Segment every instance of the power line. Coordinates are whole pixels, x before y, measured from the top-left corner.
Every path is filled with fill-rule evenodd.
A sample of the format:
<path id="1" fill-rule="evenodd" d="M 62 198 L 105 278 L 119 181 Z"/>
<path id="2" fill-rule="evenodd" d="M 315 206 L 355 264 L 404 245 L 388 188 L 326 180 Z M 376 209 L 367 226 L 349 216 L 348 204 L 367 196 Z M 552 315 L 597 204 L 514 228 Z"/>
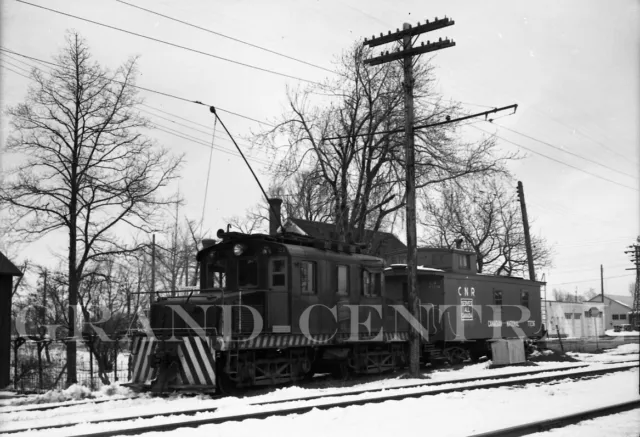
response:
<path id="1" fill-rule="evenodd" d="M 31 78 L 17 71 L 16 71 L 9 67 L 0 64 L 0 68 L 4 68 L 5 69 L 21 76 L 27 79 L 31 80 Z"/>
<path id="2" fill-rule="evenodd" d="M 454 123 L 465 120 L 482 116 L 486 116 L 490 114 L 509 109 L 514 109 L 514 113 L 517 108 L 517 104 L 511 105 L 499 108 L 494 108 L 490 110 L 453 119 L 448 119 L 443 121 L 414 126 L 413 131 L 447 124 Z M 345 139 L 359 137 L 370 136 L 380 134 L 387 134 L 400 133 L 404 132 L 404 128 L 400 129 L 397 129 L 360 134 L 341 136 L 339 136 L 324 138 L 324 140 L 328 140 Z"/>
<path id="3" fill-rule="evenodd" d="M 178 100 L 203 106 L 209 106 L 209 104 L 203 102 L 182 97 L 164 92 L 131 84 L 128 85 L 131 87 Z M 55 63 L 30 56 L 1 47 L 0 46 L 0 51 L 10 53 L 24 58 L 33 60 L 43 64 L 47 64 L 53 66 L 61 68 L 66 68 L 63 66 Z M 269 126 L 270 127 L 276 127 L 269 123 L 235 112 L 218 107 L 216 108 L 223 112 L 248 120 Z M 123 82 L 113 79 L 108 79 L 109 81 L 121 84 L 123 84 Z"/>
<path id="4" fill-rule="evenodd" d="M 42 6 L 27 2 L 23 0 L 15 0 L 18 2 L 32 6 L 58 14 L 66 16 L 107 28 L 125 33 L 167 45 L 196 53 L 242 66 L 264 72 L 292 79 L 314 84 L 318 85 L 322 85 L 321 83 L 275 71 L 223 57 L 188 47 L 166 41 L 120 28 L 95 21 Z"/>
<path id="5" fill-rule="evenodd" d="M 554 285 L 562 285 L 580 283 L 595 281 L 599 281 L 600 277 L 596 278 L 577 281 L 572 281 L 560 283 L 556 283 L 550 282 Z M 632 274 L 624 274 L 626 275 L 621 275 L 608 277 L 604 277 L 605 280 L 618 278 L 632 276 L 636 276 Z"/>
<path id="6" fill-rule="evenodd" d="M 186 140 L 202 146 L 211 148 L 212 146 L 197 138 L 176 130 L 159 124 L 154 122 L 151 125 L 152 128 Z M 236 153 L 221 146 L 217 145 L 217 146 L 212 147 L 219 151 L 236 157 L 242 157 Z M 261 159 L 251 157 L 249 158 L 245 158 L 267 166 L 269 162 Z"/>
<path id="7" fill-rule="evenodd" d="M 121 0 L 115 0 L 124 4 L 162 17 L 212 34 L 249 46 L 261 50 L 310 66 L 316 68 L 335 74 L 340 74 L 340 73 L 312 63 L 304 61 L 300 59 L 277 52 L 273 50 L 226 35 L 222 33 L 198 26 L 188 22 L 147 9 Z"/>
<path id="8" fill-rule="evenodd" d="M 629 161 L 630 158 L 620 153 L 600 142 L 592 138 L 588 135 L 582 132 L 578 129 L 568 125 L 561 121 L 549 115 L 544 112 L 537 109 L 533 107 L 534 110 L 559 124 L 576 132 L 582 136 L 612 153 L 613 153 Z M 635 159 L 632 159 L 635 162 L 639 162 Z"/>
<path id="9" fill-rule="evenodd" d="M 612 171 L 637 179 L 637 177 L 628 173 L 626 173 L 608 166 L 575 153 L 569 151 L 562 148 L 549 143 L 538 139 L 523 133 L 519 132 L 496 123 L 495 124 L 501 128 L 517 134 L 555 149 L 567 154 L 568 154 L 595 164 Z"/>
<path id="10" fill-rule="evenodd" d="M 504 138 L 489 132 L 476 126 L 470 126 L 475 129 L 479 130 L 489 135 L 493 135 L 497 138 L 528 151 L 566 166 L 570 167 L 579 171 L 600 179 L 607 181 L 625 188 L 631 189 L 636 191 L 640 191 L 638 189 L 630 186 L 625 185 L 604 177 L 572 165 L 536 151 Z"/>

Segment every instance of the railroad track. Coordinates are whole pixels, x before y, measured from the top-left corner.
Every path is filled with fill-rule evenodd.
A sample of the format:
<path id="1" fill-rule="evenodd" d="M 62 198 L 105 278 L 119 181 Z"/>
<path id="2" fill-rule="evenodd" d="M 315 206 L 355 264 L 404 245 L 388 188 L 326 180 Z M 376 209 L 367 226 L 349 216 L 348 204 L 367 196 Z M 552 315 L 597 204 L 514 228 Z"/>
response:
<path id="1" fill-rule="evenodd" d="M 532 369 L 514 373 L 498 375 L 491 375 L 479 377 L 472 377 L 452 380 L 434 381 L 426 382 L 422 384 L 393 387 L 388 388 L 397 388 L 416 387 L 426 385 L 440 385 L 448 383 L 459 383 L 472 381 L 496 379 L 503 379 L 509 377 L 521 376 L 545 372 L 560 371 L 568 370 L 587 367 L 595 365 L 611 365 L 627 363 L 639 362 L 639 360 L 631 360 L 607 362 L 592 362 L 577 364 L 574 366 L 558 368 Z M 5 414 L 11 414 L 23 412 L 46 411 L 61 408 L 67 408 L 84 405 L 89 405 L 129 400 L 134 400 L 140 398 L 140 396 L 132 396 L 130 397 L 117 397 L 106 399 L 90 399 L 79 401 L 66 401 L 55 404 L 50 403 L 39 405 L 41 404 L 32 405 L 5 410 L 6 406 L 0 406 L 0 415 Z"/>
<path id="2" fill-rule="evenodd" d="M 226 422 L 241 421 L 248 419 L 264 419 L 270 417 L 305 413 L 315 409 L 321 410 L 339 407 L 339 408 L 374 403 L 462 391 L 531 384 L 566 379 L 577 380 L 635 368 L 638 364 L 618 364 L 612 367 L 582 370 L 582 366 L 571 367 L 574 372 L 566 372 L 566 369 L 549 369 L 521 372 L 517 374 L 496 375 L 480 378 L 467 378 L 463 380 L 453 380 L 433 381 L 396 387 L 349 391 L 291 399 L 250 403 L 245 405 L 253 407 L 274 405 L 305 401 L 369 394 L 383 391 L 390 392 L 377 396 L 317 403 L 280 409 L 271 409 L 241 414 L 142 426 L 85 434 L 75 434 L 76 437 L 103 437 L 121 435 L 136 435 L 148 432 L 169 431 L 184 427 L 196 427 L 208 424 L 218 424 Z M 184 415 L 191 416 L 198 414 L 216 412 L 218 407 L 206 408 L 131 416 L 114 419 L 103 419 L 95 421 L 62 424 L 9 430 L 4 430 L 2 434 L 9 434 L 48 429 L 66 428 L 82 424 L 92 424 L 112 423 L 130 420 Z M 433 389 L 432 386 L 461 383 L 484 381 L 478 384 Z M 528 377 L 503 381 L 499 379 L 516 378 L 524 374 Z M 536 373 L 560 372 L 552 375 L 536 375 Z M 409 392 L 397 392 L 402 389 L 417 389 Z"/>
<path id="3" fill-rule="evenodd" d="M 469 437 L 519 437 L 579 423 L 588 420 L 640 408 L 640 400 L 634 400 L 632 401 L 624 402 L 570 414 L 532 422 L 473 435 Z"/>

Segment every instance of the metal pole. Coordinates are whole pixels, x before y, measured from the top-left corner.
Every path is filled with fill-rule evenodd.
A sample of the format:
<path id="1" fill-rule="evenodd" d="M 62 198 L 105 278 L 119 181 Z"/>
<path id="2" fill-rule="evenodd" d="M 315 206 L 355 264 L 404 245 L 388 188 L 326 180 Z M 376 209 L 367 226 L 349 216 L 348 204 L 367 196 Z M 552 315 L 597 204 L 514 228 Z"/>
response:
<path id="1" fill-rule="evenodd" d="M 603 266 L 602 263 L 600 267 L 601 281 L 601 300 L 603 304 L 604 302 L 604 291 L 603 272 Z"/>

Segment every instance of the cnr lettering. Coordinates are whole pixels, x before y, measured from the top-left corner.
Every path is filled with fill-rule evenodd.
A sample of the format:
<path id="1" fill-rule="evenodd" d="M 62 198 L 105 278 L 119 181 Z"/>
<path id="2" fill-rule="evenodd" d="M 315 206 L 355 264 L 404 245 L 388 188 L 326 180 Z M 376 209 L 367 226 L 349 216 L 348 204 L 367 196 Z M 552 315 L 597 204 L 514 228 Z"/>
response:
<path id="1" fill-rule="evenodd" d="M 458 287 L 458 295 L 460 296 L 471 297 L 475 297 L 475 291 L 474 287 Z"/>

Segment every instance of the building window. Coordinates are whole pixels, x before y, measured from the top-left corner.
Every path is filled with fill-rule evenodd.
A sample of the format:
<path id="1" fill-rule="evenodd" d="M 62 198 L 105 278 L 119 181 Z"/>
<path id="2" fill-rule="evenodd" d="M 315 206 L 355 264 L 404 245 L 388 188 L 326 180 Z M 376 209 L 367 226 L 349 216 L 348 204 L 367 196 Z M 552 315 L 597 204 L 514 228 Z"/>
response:
<path id="1" fill-rule="evenodd" d="M 282 258 L 275 258 L 270 260 L 270 288 L 278 288 L 282 289 L 286 288 L 287 266 L 286 259 Z"/>
<path id="2" fill-rule="evenodd" d="M 502 302 L 503 292 L 500 290 L 494 290 L 493 293 L 493 297 L 494 305 L 500 305 L 500 307 L 503 303 Z"/>
<path id="3" fill-rule="evenodd" d="M 348 273 L 348 266 L 342 265 L 337 265 L 337 294 L 347 296 L 349 293 L 349 289 L 348 284 L 349 286 Z"/>
<path id="4" fill-rule="evenodd" d="M 238 287 L 256 287 L 258 284 L 258 264 L 256 259 L 250 258 L 243 259 L 238 259 Z"/>
<path id="5" fill-rule="evenodd" d="M 527 308 L 529 308 L 529 292 L 525 290 L 522 290 L 521 293 L 521 305 Z"/>
<path id="6" fill-rule="evenodd" d="M 574 319 L 581 319 L 581 313 L 574 313 Z"/>
<path id="7" fill-rule="evenodd" d="M 314 262 L 302 261 L 300 268 L 301 290 L 301 294 L 316 294 L 316 265 Z"/>
<path id="8" fill-rule="evenodd" d="M 612 316 L 612 320 L 618 320 L 619 318 L 618 314 L 613 314 Z"/>
<path id="9" fill-rule="evenodd" d="M 619 317 L 620 320 L 625 320 L 627 319 L 627 315 L 625 314 L 620 314 Z"/>
<path id="10" fill-rule="evenodd" d="M 363 268 L 362 275 L 362 295 L 368 297 L 375 297 L 380 295 L 381 281 L 381 274 L 379 273 L 370 272 Z"/>
<path id="11" fill-rule="evenodd" d="M 565 318 L 568 319 L 572 319 L 572 313 L 565 313 Z"/>

